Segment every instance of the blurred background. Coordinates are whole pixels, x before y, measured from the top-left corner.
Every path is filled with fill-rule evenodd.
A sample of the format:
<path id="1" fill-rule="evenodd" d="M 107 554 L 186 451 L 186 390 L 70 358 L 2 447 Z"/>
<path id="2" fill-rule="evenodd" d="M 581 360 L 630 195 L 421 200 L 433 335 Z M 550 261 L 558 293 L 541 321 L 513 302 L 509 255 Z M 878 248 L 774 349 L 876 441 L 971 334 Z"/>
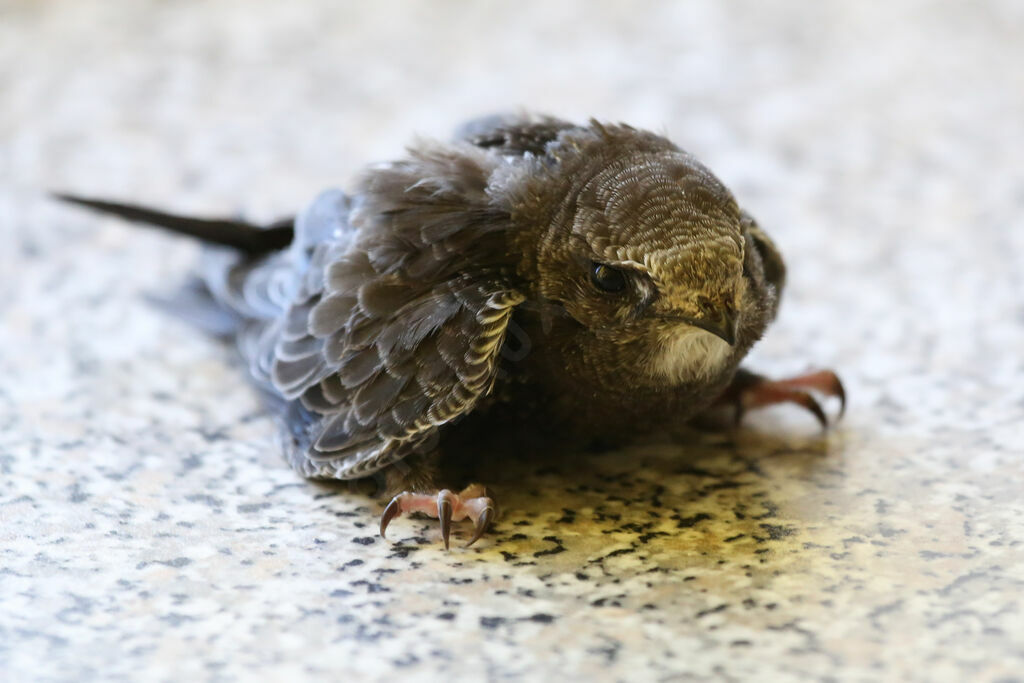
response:
<path id="1" fill-rule="evenodd" d="M 825 202 L 850 187 L 881 188 L 904 182 L 903 199 L 924 209 L 955 209 L 991 184 L 972 180 L 965 167 L 1013 147 L 1021 132 L 1022 73 L 1016 67 L 1023 9 L 1015 2 L 970 3 L 896 2 L 882 9 L 838 3 L 792 6 L 747 2 L 531 3 L 135 2 L 4 2 L 0 39 L 4 189 L 31 190 L 52 184 L 186 202 L 234 202 L 257 211 L 288 210 L 322 185 L 343 182 L 367 161 L 394 157 L 413 133 L 445 137 L 458 122 L 481 113 L 526 108 L 580 120 L 593 116 L 663 131 L 712 165 L 748 202 L 780 190 L 771 181 L 780 174 L 799 173 L 798 196 L 786 203 Z M 865 229 L 878 224 L 878 214 L 829 216 L 831 224 L 863 221 Z"/>
<path id="2" fill-rule="evenodd" d="M 777 5 L 752 2 L 425 3 L 123 2 L 0 2 L 0 191 L 3 228 L 29 249 L 96 226 L 41 202 L 41 192 L 52 188 L 138 200 L 186 210 L 274 217 L 296 210 L 325 186 L 347 186 L 362 165 L 399 156 L 414 135 L 446 138 L 467 117 L 525 108 L 581 121 L 592 116 L 662 131 L 711 167 L 785 247 L 806 246 L 817 258 L 795 262 L 793 297 L 817 293 L 852 304 L 858 285 L 832 282 L 825 274 L 901 258 L 892 252 L 910 245 L 939 260 L 949 241 L 979 228 L 993 230 L 988 243 L 971 245 L 979 257 L 1021 250 L 1021 231 L 992 226 L 1018 210 L 1022 192 L 1015 158 L 1024 137 L 1024 71 L 1018 68 L 1024 11 L 1018 2 L 948 3 L 903 1 L 880 8 L 844 3 Z M 889 284 L 898 297 L 920 288 L 921 273 L 907 273 Z M 14 273 L 14 249 L 0 263 Z"/>
<path id="3" fill-rule="evenodd" d="M 1015 0 L 975 2 L 517 2 L 0 0 L 0 445 L 0 661 L 9 671 L 67 680 L 142 669 L 286 676 L 304 672 L 314 649 L 327 673 L 339 658 L 368 678 L 400 665 L 420 676 L 451 672 L 543 676 L 566 670 L 605 676 L 855 676 L 949 680 L 1019 675 L 1024 643 L 1018 611 L 1022 584 L 1021 429 L 1024 412 L 1024 68 L 1024 4 Z M 780 320 L 752 356 L 754 365 L 775 375 L 832 365 L 851 390 L 851 413 L 829 437 L 781 448 L 743 440 L 723 457 L 757 460 L 756 480 L 793 532 L 790 549 L 720 567 L 715 557 L 723 548 L 696 530 L 666 526 L 663 551 L 681 564 L 618 611 L 562 587 L 576 584 L 567 557 L 587 566 L 609 542 L 634 543 L 635 532 L 557 523 L 563 507 L 586 507 L 571 496 L 509 511 L 570 534 L 558 580 L 530 587 L 556 623 L 510 621 L 474 652 L 463 654 L 482 632 L 476 609 L 505 614 L 519 603 L 496 602 L 491 556 L 419 554 L 419 572 L 388 580 L 396 561 L 353 524 L 373 527 L 377 507 L 326 494 L 297 480 L 272 448 L 273 429 L 222 347 L 145 306 L 139 294 L 174 286 L 194 261 L 195 245 L 56 206 L 44 194 L 52 189 L 147 203 L 178 211 L 272 219 L 296 211 L 327 186 L 347 187 L 367 163 L 396 158 L 415 136 L 446 138 L 467 118 L 522 108 L 575 120 L 620 121 L 664 133 L 711 168 L 780 244 L 791 272 Z M 354 546 L 382 587 L 375 603 L 331 592 Z M 812 434 L 805 415 L 781 409 L 753 419 L 753 430 Z M 388 632 L 411 613 L 450 630 L 414 627 L 416 644 Z M 675 474 L 662 482 L 688 502 L 695 488 Z M 759 458 L 804 449 L 816 464 Z M 267 640 L 266 624 L 288 625 L 293 639 Z M 509 596 L 525 575 L 507 568 Z M 709 508 L 709 526 L 729 515 Z M 623 577 L 602 564 L 608 581 Z"/>

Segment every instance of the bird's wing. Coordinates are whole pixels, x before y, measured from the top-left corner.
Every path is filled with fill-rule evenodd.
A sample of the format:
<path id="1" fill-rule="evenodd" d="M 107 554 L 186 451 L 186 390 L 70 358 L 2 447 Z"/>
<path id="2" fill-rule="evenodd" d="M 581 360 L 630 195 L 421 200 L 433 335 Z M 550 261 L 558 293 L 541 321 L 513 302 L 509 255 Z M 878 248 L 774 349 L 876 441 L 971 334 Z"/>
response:
<path id="1" fill-rule="evenodd" d="M 786 268 L 780 252 L 774 242 L 762 228 L 757 223 L 752 216 L 745 211 L 741 211 L 741 221 L 744 232 L 749 236 L 757 253 L 760 257 L 764 278 L 766 282 L 774 286 L 780 296 L 786 280 Z"/>
<path id="2" fill-rule="evenodd" d="M 456 139 L 468 142 L 476 146 L 506 155 L 521 156 L 528 154 L 541 157 L 546 153 L 548 145 L 556 140 L 563 131 L 576 130 L 581 128 L 575 124 L 552 117 L 510 114 L 490 116 L 472 120 L 462 125 L 456 133 Z"/>
<path id="3" fill-rule="evenodd" d="M 407 455 L 433 437 L 439 427 L 470 411 L 491 386 L 511 312 L 524 298 L 498 279 L 481 281 L 462 276 L 429 288 L 420 288 L 388 276 L 376 277 L 364 255 L 356 254 L 329 267 L 328 280 L 344 286 L 290 312 L 292 330 L 285 329 L 275 348 L 271 372 L 272 385 L 286 398 L 299 401 L 303 410 L 291 417 L 301 423 L 291 458 L 309 476 L 349 479 L 365 476 Z"/>
<path id="4" fill-rule="evenodd" d="M 312 251 L 309 270 L 320 277 L 306 278 L 291 304 L 271 327 L 256 330 L 247 353 L 253 372 L 283 401 L 287 426 L 285 447 L 294 466 L 309 477 L 352 479 L 368 475 L 422 448 L 429 448 L 440 427 L 471 411 L 493 384 L 498 360 L 512 310 L 524 299 L 514 285 L 504 234 L 509 218 L 507 212 L 491 204 L 486 182 L 494 162 L 484 150 L 440 148 L 417 149 L 408 160 L 376 168 L 365 177 L 354 207 L 346 214 L 352 241 L 324 241 Z"/>
<path id="5" fill-rule="evenodd" d="M 786 279 L 786 266 L 775 244 L 767 234 L 747 212 L 741 210 L 741 225 L 747 245 L 744 264 L 744 275 L 753 280 L 756 290 L 765 292 L 767 310 L 769 319 L 773 319 L 777 313 Z"/>

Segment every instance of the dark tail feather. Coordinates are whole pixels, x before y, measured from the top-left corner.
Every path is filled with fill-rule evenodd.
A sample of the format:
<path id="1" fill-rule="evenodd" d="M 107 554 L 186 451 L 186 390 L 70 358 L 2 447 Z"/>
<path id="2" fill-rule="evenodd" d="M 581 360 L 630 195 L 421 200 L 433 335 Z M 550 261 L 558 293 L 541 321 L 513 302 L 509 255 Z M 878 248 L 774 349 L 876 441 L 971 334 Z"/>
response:
<path id="1" fill-rule="evenodd" d="M 264 227 L 238 221 L 201 219 L 170 214 L 138 206 L 100 200 L 53 192 L 53 197 L 59 200 L 117 216 L 129 221 L 157 226 L 175 233 L 196 237 L 206 242 L 231 247 L 251 255 L 258 255 L 288 247 L 294 237 L 294 218 L 287 218 Z"/>

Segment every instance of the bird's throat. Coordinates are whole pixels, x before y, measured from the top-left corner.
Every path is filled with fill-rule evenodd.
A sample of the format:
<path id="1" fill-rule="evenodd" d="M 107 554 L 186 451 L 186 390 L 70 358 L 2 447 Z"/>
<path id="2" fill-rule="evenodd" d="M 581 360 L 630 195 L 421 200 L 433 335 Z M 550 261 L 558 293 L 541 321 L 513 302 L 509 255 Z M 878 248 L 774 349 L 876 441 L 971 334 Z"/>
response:
<path id="1" fill-rule="evenodd" d="M 701 329 L 684 325 L 665 333 L 662 337 L 649 362 L 649 370 L 655 376 L 664 378 L 673 384 L 677 384 L 706 379 L 719 373 L 729 364 L 734 348 L 716 335 Z"/>

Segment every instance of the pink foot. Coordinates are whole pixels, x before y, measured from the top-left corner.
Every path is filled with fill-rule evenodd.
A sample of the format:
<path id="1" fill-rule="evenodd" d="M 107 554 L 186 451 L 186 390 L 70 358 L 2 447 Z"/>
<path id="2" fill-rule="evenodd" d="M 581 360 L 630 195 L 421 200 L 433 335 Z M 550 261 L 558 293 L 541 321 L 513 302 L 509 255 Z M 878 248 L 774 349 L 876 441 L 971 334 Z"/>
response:
<path id="1" fill-rule="evenodd" d="M 774 381 L 747 371 L 739 371 L 732 382 L 716 403 L 732 404 L 735 409 L 735 422 L 739 423 L 746 411 L 770 405 L 789 402 L 800 405 L 813 414 L 824 428 L 828 428 L 828 419 L 820 404 L 809 392 L 814 392 L 827 397 L 835 397 L 839 399 L 840 409 L 837 420 L 842 417 L 845 411 L 846 397 L 844 387 L 836 374 L 829 370 L 822 370 L 790 378 Z"/>
<path id="2" fill-rule="evenodd" d="M 397 495 L 389 502 L 381 516 L 380 535 L 384 539 L 386 530 L 391 521 L 403 513 L 419 512 L 439 519 L 442 537 L 446 551 L 449 547 L 449 540 L 451 529 L 450 523 L 468 518 L 474 522 L 474 533 L 466 548 L 476 542 L 483 534 L 497 515 L 497 509 L 493 500 L 486 496 L 486 490 L 481 484 L 471 484 L 457 494 L 447 489 L 442 490 L 435 494 L 404 492 Z"/>

